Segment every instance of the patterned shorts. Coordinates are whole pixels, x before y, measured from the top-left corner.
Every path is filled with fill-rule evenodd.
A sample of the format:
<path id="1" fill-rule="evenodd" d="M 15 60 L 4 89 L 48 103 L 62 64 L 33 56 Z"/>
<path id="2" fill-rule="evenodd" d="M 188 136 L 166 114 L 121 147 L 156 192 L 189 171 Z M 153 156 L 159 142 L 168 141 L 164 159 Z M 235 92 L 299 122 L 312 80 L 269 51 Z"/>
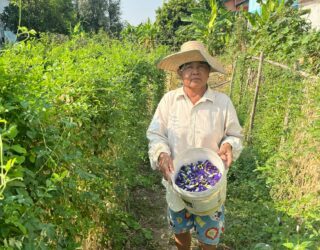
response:
<path id="1" fill-rule="evenodd" d="M 210 245 L 217 245 L 219 242 L 220 236 L 224 231 L 224 206 L 222 205 L 220 209 L 211 215 L 206 215 L 202 216 L 189 213 L 186 209 L 176 212 L 172 211 L 169 207 L 168 212 L 168 217 L 169 223 L 174 233 L 178 234 L 190 231 L 191 229 L 195 230 L 198 240 L 203 243 Z"/>

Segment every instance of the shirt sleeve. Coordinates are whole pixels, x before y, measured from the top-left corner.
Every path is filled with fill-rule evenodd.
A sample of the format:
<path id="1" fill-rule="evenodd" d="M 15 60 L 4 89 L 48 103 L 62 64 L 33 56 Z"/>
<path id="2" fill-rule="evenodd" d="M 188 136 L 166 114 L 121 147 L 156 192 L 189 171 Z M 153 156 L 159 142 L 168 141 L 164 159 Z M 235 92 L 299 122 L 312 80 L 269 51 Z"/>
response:
<path id="1" fill-rule="evenodd" d="M 225 134 L 221 142 L 221 145 L 225 143 L 229 143 L 232 146 L 233 160 L 237 160 L 243 148 L 242 141 L 243 140 L 242 129 L 239 122 L 236 112 L 236 111 L 230 99 L 229 98 L 227 105 L 226 117 L 225 122 Z"/>
<path id="2" fill-rule="evenodd" d="M 168 141 L 167 125 L 169 109 L 168 111 L 168 103 L 167 96 L 164 96 L 161 100 L 156 110 L 152 120 L 148 128 L 147 133 L 147 137 L 149 141 L 149 148 L 148 153 L 150 161 L 151 167 L 155 170 L 158 166 L 158 158 L 161 152 L 167 153 L 171 156 L 171 153 Z"/>

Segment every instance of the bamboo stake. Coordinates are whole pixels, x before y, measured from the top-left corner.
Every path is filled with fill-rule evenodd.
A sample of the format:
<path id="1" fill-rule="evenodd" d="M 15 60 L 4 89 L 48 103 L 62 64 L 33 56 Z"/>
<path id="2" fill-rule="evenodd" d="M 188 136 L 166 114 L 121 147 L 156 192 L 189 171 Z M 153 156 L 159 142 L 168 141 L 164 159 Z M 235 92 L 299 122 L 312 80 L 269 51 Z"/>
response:
<path id="1" fill-rule="evenodd" d="M 281 135 L 279 147 L 281 149 L 284 144 L 286 140 L 286 138 L 285 133 L 286 133 L 288 129 L 289 119 L 290 110 L 291 96 L 291 92 L 289 92 L 289 96 L 287 101 L 286 110 L 285 116 L 283 122 L 283 134 Z M 297 63 L 294 68 L 294 69 L 296 72 L 298 68 Z"/>
<path id="2" fill-rule="evenodd" d="M 262 70 L 263 60 L 263 52 L 261 52 L 260 55 L 259 63 L 257 80 L 254 97 L 251 113 L 250 118 L 249 130 L 247 134 L 247 139 L 248 143 L 251 143 L 252 137 L 252 132 L 254 124 L 254 119 L 256 108 L 258 96 L 260 83 L 261 83 Z"/>
<path id="3" fill-rule="evenodd" d="M 286 112 L 283 123 L 283 132 L 286 132 L 288 129 L 289 120 L 290 108 L 291 99 L 291 95 L 290 95 L 287 101 L 287 105 Z M 280 141 L 280 143 L 279 148 L 283 148 L 282 147 L 285 142 L 285 138 L 286 138 L 285 134 L 282 134 Z"/>
<path id="4" fill-rule="evenodd" d="M 246 91 L 248 87 L 248 83 L 250 79 L 251 75 L 251 67 L 249 67 L 247 71 L 247 78 L 245 86 L 241 81 L 240 85 L 239 98 L 238 102 L 238 106 L 241 105 L 241 104 L 243 93 L 245 93 L 245 91 Z"/>
<path id="5" fill-rule="evenodd" d="M 301 75 L 301 76 L 310 78 L 315 79 L 319 79 L 319 77 L 315 76 L 312 75 L 306 72 L 297 70 L 293 68 L 291 68 L 288 66 L 280 63 L 265 59 L 264 61 L 269 63 L 270 64 L 283 68 L 289 70 L 293 71 Z M 253 56 L 253 57 L 250 58 L 257 60 L 261 60 L 259 59 L 261 58 Z"/>
<path id="6" fill-rule="evenodd" d="M 245 87 L 245 90 L 247 90 L 250 82 L 252 82 L 252 69 L 250 66 L 248 69 L 247 79 Z"/>
<path id="7" fill-rule="evenodd" d="M 229 82 L 229 80 L 228 80 L 226 81 L 225 81 L 217 85 L 213 85 L 213 88 L 216 88 L 221 86 Z"/>
<path id="8" fill-rule="evenodd" d="M 231 98 L 232 96 L 233 84 L 235 76 L 235 72 L 237 64 L 237 59 L 236 59 L 233 65 L 232 77 L 231 78 L 230 84 L 229 97 Z"/>

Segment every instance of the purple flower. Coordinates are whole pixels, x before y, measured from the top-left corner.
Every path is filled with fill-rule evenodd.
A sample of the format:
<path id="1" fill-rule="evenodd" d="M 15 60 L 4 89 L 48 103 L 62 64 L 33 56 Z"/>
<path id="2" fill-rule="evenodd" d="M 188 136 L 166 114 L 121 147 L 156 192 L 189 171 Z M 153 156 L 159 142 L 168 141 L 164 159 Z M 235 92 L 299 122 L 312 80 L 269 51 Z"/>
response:
<path id="1" fill-rule="evenodd" d="M 179 187 L 187 191 L 192 192 L 200 192 L 209 189 L 215 185 L 220 180 L 222 175 L 217 167 L 213 165 L 210 161 L 206 160 L 204 161 L 199 161 L 196 163 L 187 164 L 182 166 L 179 171 L 176 179 L 175 184 Z"/>

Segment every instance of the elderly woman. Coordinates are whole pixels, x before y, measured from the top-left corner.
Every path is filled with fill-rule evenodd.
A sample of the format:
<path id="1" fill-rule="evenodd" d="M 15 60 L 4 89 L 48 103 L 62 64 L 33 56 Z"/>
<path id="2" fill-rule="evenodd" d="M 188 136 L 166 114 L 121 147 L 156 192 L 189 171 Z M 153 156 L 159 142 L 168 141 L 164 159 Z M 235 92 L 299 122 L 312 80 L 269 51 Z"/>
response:
<path id="1" fill-rule="evenodd" d="M 170 55 L 161 60 L 157 67 L 161 69 L 177 72 L 181 78 L 183 86 L 164 95 L 157 108 L 147 132 L 147 136 L 149 140 L 149 156 L 152 168 L 160 171 L 163 176 L 163 184 L 166 188 L 166 198 L 168 205 L 168 215 L 169 221 L 175 235 L 175 242 L 178 249 L 190 249 L 191 243 L 190 229 L 194 229 L 202 249 L 216 249 L 220 236 L 224 230 L 224 205 L 210 215 L 200 215 L 189 213 L 182 199 L 173 191 L 170 177 L 174 170 L 173 159 L 182 152 L 189 148 L 206 148 L 217 152 L 227 169 L 239 155 L 242 148 L 241 139 L 242 141 L 241 129 L 234 106 L 228 96 L 210 89 L 207 83 L 210 72 L 216 72 L 225 73 L 222 65 L 208 53 L 203 44 L 197 41 L 190 41 L 182 44 L 180 52 Z"/>

